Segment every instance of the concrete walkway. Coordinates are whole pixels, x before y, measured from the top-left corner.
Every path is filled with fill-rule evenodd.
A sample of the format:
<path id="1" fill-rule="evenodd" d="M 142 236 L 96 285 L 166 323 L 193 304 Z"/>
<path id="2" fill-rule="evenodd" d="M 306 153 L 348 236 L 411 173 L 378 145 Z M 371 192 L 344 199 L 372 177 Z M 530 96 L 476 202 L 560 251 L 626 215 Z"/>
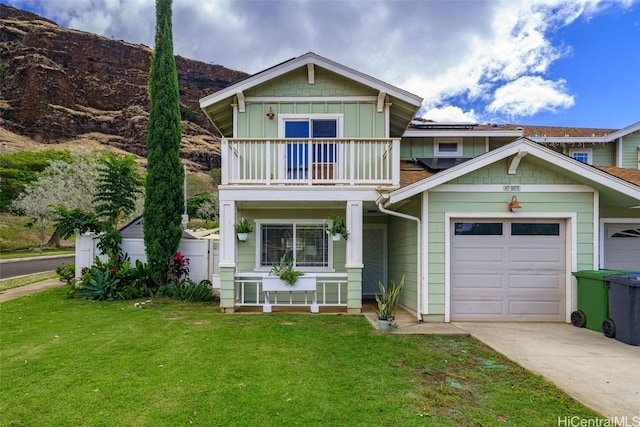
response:
<path id="1" fill-rule="evenodd" d="M 620 421 L 626 417 L 626 425 L 640 425 L 640 346 L 633 346 L 605 337 L 602 333 L 562 323 L 513 323 L 509 322 L 483 323 L 460 322 L 453 325 L 467 332 L 490 347 L 528 370 L 540 375 L 557 386 L 575 399 L 607 418 L 616 417 Z M 565 415 L 571 418 L 573 414 L 557 414 L 561 417 Z"/>
<path id="2" fill-rule="evenodd" d="M 2 302 L 29 295 L 47 289 L 64 286 L 64 283 L 57 279 L 51 279 L 15 288 L 9 289 L 4 291 L 0 291 L 0 302 Z"/>

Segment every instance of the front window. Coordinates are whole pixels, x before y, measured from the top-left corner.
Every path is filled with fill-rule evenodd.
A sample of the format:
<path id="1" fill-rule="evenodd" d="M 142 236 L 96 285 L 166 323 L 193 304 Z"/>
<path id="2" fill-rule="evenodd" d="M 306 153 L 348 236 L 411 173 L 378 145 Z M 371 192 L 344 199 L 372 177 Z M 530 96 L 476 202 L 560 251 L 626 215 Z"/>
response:
<path id="1" fill-rule="evenodd" d="M 314 269 L 321 268 L 330 268 L 329 240 L 322 223 L 297 222 L 295 223 L 264 223 L 260 225 L 259 267 L 268 268 L 279 263 L 283 255 L 287 261 L 293 261 L 293 267 Z"/>
<path id="2" fill-rule="evenodd" d="M 439 139 L 435 140 L 434 147 L 434 156 L 439 157 L 458 157 L 462 156 L 462 140 L 458 138 L 448 138 L 444 139 Z"/>

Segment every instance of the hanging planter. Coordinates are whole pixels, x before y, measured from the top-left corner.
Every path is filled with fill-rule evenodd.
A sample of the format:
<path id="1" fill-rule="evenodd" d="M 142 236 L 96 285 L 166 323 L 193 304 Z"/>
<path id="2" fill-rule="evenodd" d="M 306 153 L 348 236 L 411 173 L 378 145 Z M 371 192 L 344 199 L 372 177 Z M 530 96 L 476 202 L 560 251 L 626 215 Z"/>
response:
<path id="1" fill-rule="evenodd" d="M 237 234 L 237 237 L 239 241 L 246 241 L 248 238 L 248 234 L 252 232 L 253 232 L 253 227 L 249 221 L 244 218 L 242 218 L 235 226 L 235 230 Z"/>
<path id="2" fill-rule="evenodd" d="M 333 240 L 337 241 L 343 238 L 347 240 L 349 234 L 344 223 L 344 221 L 334 214 L 331 214 L 328 219 L 329 219 L 329 223 L 326 227 L 326 230 L 329 235 L 331 235 Z"/>

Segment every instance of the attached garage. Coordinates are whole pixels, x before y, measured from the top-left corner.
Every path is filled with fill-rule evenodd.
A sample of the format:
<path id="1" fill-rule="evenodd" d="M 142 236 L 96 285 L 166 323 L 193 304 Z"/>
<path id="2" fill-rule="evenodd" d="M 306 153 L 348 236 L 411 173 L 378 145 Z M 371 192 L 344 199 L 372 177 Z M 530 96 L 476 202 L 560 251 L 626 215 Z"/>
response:
<path id="1" fill-rule="evenodd" d="M 486 219 L 478 220 L 453 218 L 450 225 L 450 321 L 566 321 L 567 283 L 567 245 L 565 219 Z"/>
<path id="2" fill-rule="evenodd" d="M 608 269 L 640 269 L 640 223 L 609 223 L 604 225 L 603 244 L 603 268 Z"/>

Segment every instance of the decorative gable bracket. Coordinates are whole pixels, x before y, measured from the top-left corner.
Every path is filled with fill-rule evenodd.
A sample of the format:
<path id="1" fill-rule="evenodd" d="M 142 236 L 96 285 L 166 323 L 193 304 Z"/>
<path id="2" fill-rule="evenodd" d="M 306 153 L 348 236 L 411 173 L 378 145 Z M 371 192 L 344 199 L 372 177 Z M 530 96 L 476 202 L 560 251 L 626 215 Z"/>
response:
<path id="1" fill-rule="evenodd" d="M 512 160 L 509 167 L 508 172 L 509 175 L 514 175 L 517 173 L 517 169 L 522 158 L 526 156 L 528 153 L 527 151 L 519 150 L 515 157 Z"/>
<path id="2" fill-rule="evenodd" d="M 378 95 L 377 102 L 377 112 L 380 113 L 384 111 L 384 104 L 386 97 L 387 93 L 383 91 L 380 91 Z"/>
<path id="3" fill-rule="evenodd" d="M 238 110 L 240 113 L 244 113 L 246 110 L 245 98 L 243 93 L 241 90 L 240 92 L 236 92 L 236 96 L 238 101 Z"/>

